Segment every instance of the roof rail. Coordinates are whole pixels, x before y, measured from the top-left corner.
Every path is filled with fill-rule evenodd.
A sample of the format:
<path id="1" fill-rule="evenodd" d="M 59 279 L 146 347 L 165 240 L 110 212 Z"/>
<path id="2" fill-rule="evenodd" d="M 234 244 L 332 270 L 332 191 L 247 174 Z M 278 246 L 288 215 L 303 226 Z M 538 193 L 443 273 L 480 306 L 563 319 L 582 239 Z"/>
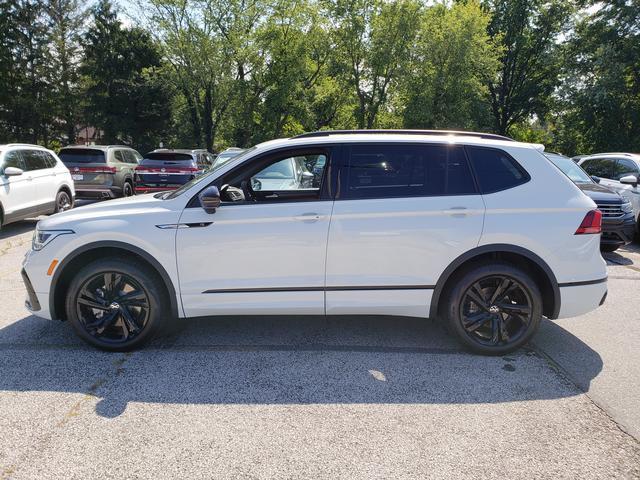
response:
<path id="1" fill-rule="evenodd" d="M 501 135 L 486 133 L 472 132 L 449 130 L 420 130 L 412 129 L 404 130 L 400 129 L 396 130 L 390 129 L 373 129 L 369 130 L 330 130 L 311 132 L 302 134 L 292 137 L 293 139 L 319 137 L 334 135 L 367 134 L 391 134 L 414 135 L 452 135 L 473 137 L 485 139 L 508 141 L 515 141 L 511 138 Z"/>

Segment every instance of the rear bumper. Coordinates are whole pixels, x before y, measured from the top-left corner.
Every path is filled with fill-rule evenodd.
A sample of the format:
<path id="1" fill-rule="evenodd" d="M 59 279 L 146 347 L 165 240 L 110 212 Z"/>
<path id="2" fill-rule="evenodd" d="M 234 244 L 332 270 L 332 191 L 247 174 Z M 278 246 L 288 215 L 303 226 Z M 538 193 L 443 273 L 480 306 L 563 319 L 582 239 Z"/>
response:
<path id="1" fill-rule="evenodd" d="M 559 285 L 561 301 L 560 311 L 557 318 L 567 318 L 579 316 L 585 314 L 594 310 L 604 303 L 608 290 L 606 278 L 588 282 L 581 282 L 562 284 Z"/>
<path id="2" fill-rule="evenodd" d="M 115 198 L 116 194 L 111 188 L 105 187 L 93 187 L 77 186 L 76 189 L 76 198 L 83 199 L 110 198 Z"/>
<path id="3" fill-rule="evenodd" d="M 636 223 L 633 214 L 631 213 L 619 219 L 603 219 L 602 227 L 601 245 L 615 245 L 620 246 L 628 244 L 632 241 L 636 231 Z"/>

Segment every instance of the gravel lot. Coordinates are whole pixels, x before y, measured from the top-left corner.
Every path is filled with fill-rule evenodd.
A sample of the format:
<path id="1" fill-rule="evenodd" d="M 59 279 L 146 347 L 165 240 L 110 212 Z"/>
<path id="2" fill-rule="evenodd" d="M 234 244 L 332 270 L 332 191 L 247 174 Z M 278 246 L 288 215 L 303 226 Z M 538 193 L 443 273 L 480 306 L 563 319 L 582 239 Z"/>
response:
<path id="1" fill-rule="evenodd" d="M 609 256 L 610 294 L 604 308 L 583 317 L 544 324 L 533 345 L 508 357 L 490 358 L 468 354 L 431 322 L 393 318 L 229 318 L 193 321 L 172 337 L 160 339 L 148 349 L 130 354 L 106 354 L 80 344 L 67 324 L 37 319 L 26 312 L 19 267 L 36 222 L 28 221 L 5 227 L 0 234 L 0 478 L 346 478 L 640 478 L 640 314 L 635 302 L 640 292 L 640 254 L 635 247 Z"/>

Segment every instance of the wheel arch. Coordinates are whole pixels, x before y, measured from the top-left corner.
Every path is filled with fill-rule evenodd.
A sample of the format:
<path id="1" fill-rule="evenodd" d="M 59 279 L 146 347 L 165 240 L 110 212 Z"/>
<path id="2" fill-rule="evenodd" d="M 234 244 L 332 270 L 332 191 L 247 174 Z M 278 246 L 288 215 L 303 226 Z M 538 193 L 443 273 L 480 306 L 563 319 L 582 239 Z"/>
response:
<path id="1" fill-rule="evenodd" d="M 560 289 L 554 273 L 543 259 L 531 251 L 519 246 L 507 244 L 491 244 L 477 247 L 457 257 L 444 271 L 440 276 L 433 292 L 430 308 L 429 317 L 436 318 L 440 310 L 440 301 L 443 294 L 459 273 L 470 267 L 495 260 L 501 260 L 511 262 L 515 265 L 523 267 L 532 275 L 542 294 L 543 308 L 543 314 L 548 318 L 553 319 L 557 318 L 560 310 L 561 302 Z"/>
<path id="2" fill-rule="evenodd" d="M 170 277 L 160 262 L 147 252 L 135 246 L 123 242 L 113 241 L 99 241 L 82 246 L 72 252 L 60 263 L 53 276 L 50 288 L 49 303 L 51 318 L 64 320 L 64 306 L 67 290 L 74 273 L 86 263 L 102 256 L 115 254 L 121 257 L 134 257 L 142 261 L 157 273 L 164 285 L 169 295 L 171 311 L 173 318 L 178 318 L 179 313 L 176 290 Z"/>

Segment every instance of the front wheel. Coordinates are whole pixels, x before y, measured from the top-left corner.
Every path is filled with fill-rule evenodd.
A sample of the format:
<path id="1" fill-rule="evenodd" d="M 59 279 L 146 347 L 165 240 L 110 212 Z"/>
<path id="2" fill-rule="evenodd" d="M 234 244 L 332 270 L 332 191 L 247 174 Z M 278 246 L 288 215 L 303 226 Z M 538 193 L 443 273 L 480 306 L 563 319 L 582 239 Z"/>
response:
<path id="1" fill-rule="evenodd" d="M 102 259 L 90 263 L 81 269 L 75 276 L 70 285 L 65 304 L 67 317 L 77 334 L 86 342 L 100 349 L 111 351 L 126 351 L 139 348 L 153 338 L 161 329 L 170 310 L 163 284 L 150 268 L 136 260 Z"/>
<path id="2" fill-rule="evenodd" d="M 494 264 L 477 266 L 465 272 L 455 280 L 446 297 L 446 319 L 449 328 L 465 346 L 478 353 L 489 355 L 499 355 L 511 352 L 525 344 L 536 333 L 542 316 L 542 301 L 539 288 L 530 276 L 525 271 L 505 263 Z"/>

